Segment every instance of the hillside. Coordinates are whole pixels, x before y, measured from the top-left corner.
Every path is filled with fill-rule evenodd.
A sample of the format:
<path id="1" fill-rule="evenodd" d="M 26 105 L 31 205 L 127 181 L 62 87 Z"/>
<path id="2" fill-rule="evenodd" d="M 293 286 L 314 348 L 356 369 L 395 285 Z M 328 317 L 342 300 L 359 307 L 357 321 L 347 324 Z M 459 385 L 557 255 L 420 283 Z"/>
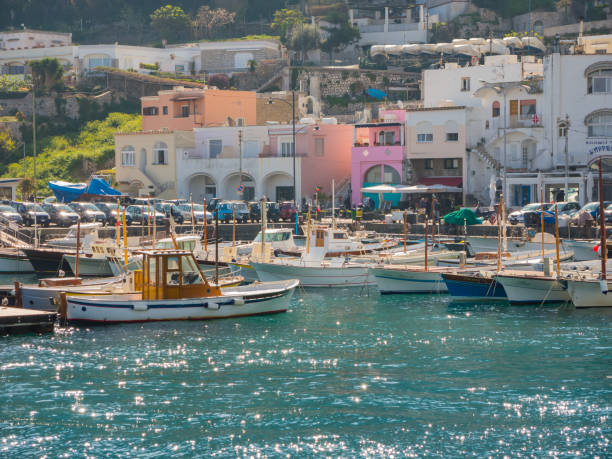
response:
<path id="1" fill-rule="evenodd" d="M 112 112 L 104 120 L 87 122 L 76 134 L 45 136 L 39 139 L 37 161 L 37 195 L 43 196 L 50 194 L 47 184 L 49 180 L 84 181 L 96 170 L 114 167 L 114 133 L 119 131 L 126 132 L 133 132 L 141 129 L 141 115 Z M 31 194 L 31 189 L 33 173 L 33 157 L 27 156 L 24 166 L 24 159 L 8 165 L 8 169 L 3 177 L 27 177 L 25 184 L 27 192 Z"/>

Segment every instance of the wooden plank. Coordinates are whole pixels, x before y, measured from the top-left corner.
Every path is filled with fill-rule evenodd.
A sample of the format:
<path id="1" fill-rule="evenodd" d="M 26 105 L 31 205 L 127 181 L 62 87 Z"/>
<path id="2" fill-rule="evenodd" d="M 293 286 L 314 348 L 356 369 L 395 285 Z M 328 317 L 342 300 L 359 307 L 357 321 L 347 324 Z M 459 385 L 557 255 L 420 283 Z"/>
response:
<path id="1" fill-rule="evenodd" d="M 54 312 L 50 312 L 27 309 L 8 307 L 0 307 L 0 334 L 8 334 L 34 332 L 52 332 L 57 314 Z"/>

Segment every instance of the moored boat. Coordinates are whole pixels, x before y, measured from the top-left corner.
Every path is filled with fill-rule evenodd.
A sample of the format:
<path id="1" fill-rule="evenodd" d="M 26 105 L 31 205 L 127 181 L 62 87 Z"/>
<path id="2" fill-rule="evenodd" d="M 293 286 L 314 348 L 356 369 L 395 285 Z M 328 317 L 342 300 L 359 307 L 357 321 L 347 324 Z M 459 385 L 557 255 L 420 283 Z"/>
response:
<path id="1" fill-rule="evenodd" d="M 34 272 L 34 269 L 27 257 L 21 250 L 14 248 L 2 248 L 0 251 L 0 273 L 30 273 Z"/>
<path id="2" fill-rule="evenodd" d="M 202 274 L 192 253 L 188 251 L 174 250 L 146 250 L 139 252 L 143 257 L 143 270 L 135 273 L 134 282 L 137 292 L 102 296 L 77 296 L 67 295 L 65 301 L 60 306 L 60 311 L 69 322 L 106 323 L 139 322 L 177 320 L 201 320 L 276 313 L 286 311 L 295 288 L 300 283 L 293 279 L 282 282 L 258 283 L 240 287 L 232 287 L 225 292 L 210 284 Z"/>
<path id="3" fill-rule="evenodd" d="M 381 294 L 398 293 L 442 293 L 447 291 L 447 288 L 442 277 L 440 269 L 432 268 L 426 270 L 421 266 L 392 266 L 386 265 L 386 266 L 370 268 L 370 274 L 374 279 Z"/>
<path id="4" fill-rule="evenodd" d="M 506 293 L 502 285 L 487 271 L 476 271 L 471 273 L 447 272 L 442 273 L 442 277 L 447 287 L 449 293 L 454 301 L 507 301 Z"/>
<path id="5" fill-rule="evenodd" d="M 603 280 L 594 276 L 588 277 L 582 276 L 567 280 L 567 290 L 570 297 L 576 308 L 607 307 L 612 307 L 612 279 Z"/>
<path id="6" fill-rule="evenodd" d="M 495 276 L 496 280 L 502 285 L 507 294 L 508 300 L 511 304 L 534 304 L 557 303 L 567 303 L 571 301 L 570 297 L 562 282 L 559 281 L 556 275 L 533 271 L 529 272 L 517 271 L 504 271 Z"/>

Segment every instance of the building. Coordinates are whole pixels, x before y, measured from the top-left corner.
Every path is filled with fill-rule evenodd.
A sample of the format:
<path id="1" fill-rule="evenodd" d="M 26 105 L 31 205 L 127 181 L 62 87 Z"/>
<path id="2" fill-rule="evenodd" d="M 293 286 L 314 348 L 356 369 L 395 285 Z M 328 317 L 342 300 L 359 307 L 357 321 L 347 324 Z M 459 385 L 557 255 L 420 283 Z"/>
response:
<path id="1" fill-rule="evenodd" d="M 207 89 L 198 89 L 177 87 L 171 90 L 159 91 L 157 96 L 142 97 L 142 131 L 166 129 L 173 130 L 189 130 L 198 127 L 233 125 L 239 126 L 254 125 L 256 121 L 256 92 L 246 91 Z"/>
<path id="2" fill-rule="evenodd" d="M 355 124 L 353 132 L 353 141 L 351 151 L 351 204 L 356 205 L 362 202 L 362 195 L 361 188 L 381 184 L 401 184 L 403 176 L 403 166 L 405 155 L 405 126 L 406 110 L 381 110 L 379 119 L 371 122 Z M 399 200 L 400 195 L 389 194 L 382 196 L 384 200 L 395 202 Z M 379 194 L 366 194 L 379 205 Z"/>
<path id="3" fill-rule="evenodd" d="M 407 8 L 387 6 L 383 2 L 379 5 L 360 3 L 354 8 L 349 8 L 349 22 L 358 28 L 361 36 L 358 45 L 363 46 L 382 44 L 401 44 L 417 42 L 422 43 L 427 43 L 427 34 L 425 17 L 423 4 Z"/>
<path id="4" fill-rule="evenodd" d="M 410 176 L 407 181 L 411 184 L 433 185 L 438 184 L 453 187 L 463 187 L 463 194 L 459 196 L 452 196 L 459 202 L 465 203 L 467 175 L 466 148 L 466 109 L 462 106 L 451 106 L 447 107 L 409 109 L 406 113 L 406 157 Z"/>
<path id="5" fill-rule="evenodd" d="M 467 13 L 470 4 L 470 0 L 422 0 L 418 3 L 423 3 L 427 5 L 428 9 L 429 21 L 430 24 L 434 22 L 447 22 L 452 20 L 458 16 Z"/>
<path id="6" fill-rule="evenodd" d="M 17 188 L 19 184 L 22 180 L 21 178 L 0 178 L 0 199 L 13 200 L 17 200 Z"/>
<path id="7" fill-rule="evenodd" d="M 24 29 L 20 30 L 8 31 L 0 32 L 0 51 L 15 50 L 26 50 L 30 49 L 68 46 L 72 44 L 72 34 L 47 31 Z"/>

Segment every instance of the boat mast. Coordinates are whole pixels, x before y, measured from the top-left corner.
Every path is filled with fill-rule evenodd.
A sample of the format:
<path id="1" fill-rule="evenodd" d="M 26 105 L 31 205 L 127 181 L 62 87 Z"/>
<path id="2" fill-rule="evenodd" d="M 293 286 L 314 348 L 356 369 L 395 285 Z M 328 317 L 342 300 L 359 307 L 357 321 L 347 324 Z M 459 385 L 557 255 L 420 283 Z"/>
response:
<path id="1" fill-rule="evenodd" d="M 77 221 L 77 228 L 76 243 L 76 247 L 75 268 L 75 272 L 74 274 L 77 279 L 79 276 L 79 263 L 80 241 L 80 218 L 78 218 Z"/>
<path id="2" fill-rule="evenodd" d="M 204 221 L 203 225 L 204 241 L 204 249 L 207 253 L 207 205 L 205 196 L 203 200 L 204 210 Z M 208 252 L 207 255 L 208 257 Z"/>
<path id="3" fill-rule="evenodd" d="M 405 210 L 403 214 L 404 232 L 404 253 L 406 253 L 407 249 L 407 213 Z"/>
<path id="4" fill-rule="evenodd" d="M 117 201 L 116 221 L 115 225 L 116 233 L 116 244 L 118 248 L 120 245 L 120 226 L 119 228 L 120 222 L 120 218 L 121 214 L 120 209 L 120 202 L 118 198 Z"/>
<path id="5" fill-rule="evenodd" d="M 555 237 L 556 259 L 556 268 L 557 276 L 561 275 L 560 274 L 559 248 L 559 238 L 558 217 L 558 203 L 555 203 Z"/>
<path id="6" fill-rule="evenodd" d="M 310 243 L 311 229 L 311 207 L 312 206 L 308 205 L 307 224 L 307 228 L 306 249 L 306 254 L 309 254 Z"/>
<path id="7" fill-rule="evenodd" d="M 543 194 L 543 190 L 541 187 L 540 190 L 541 212 L 541 240 L 542 260 L 543 264 L 544 262 L 545 253 L 545 249 L 544 226 L 544 209 Z"/>
<path id="8" fill-rule="evenodd" d="M 218 211 L 217 211 L 215 219 L 215 283 L 218 287 L 219 283 L 219 270 L 218 257 L 219 259 L 218 246 L 219 235 L 218 228 Z"/>
<path id="9" fill-rule="evenodd" d="M 126 209 L 124 206 L 123 211 L 123 234 L 124 256 L 124 265 L 126 270 L 127 270 L 128 262 L 128 254 L 127 237 L 126 216 Z"/>
<path id="10" fill-rule="evenodd" d="M 233 221 L 232 234 L 232 247 L 235 247 L 236 237 L 236 218 L 235 203 L 232 208 Z"/>
<path id="11" fill-rule="evenodd" d="M 602 159 L 600 156 L 599 161 L 599 172 L 598 176 L 599 186 L 599 195 L 600 207 L 599 211 L 600 221 L 601 254 L 601 277 L 605 282 L 606 278 L 607 248 L 607 240 L 605 220 L 604 198 L 603 194 Z"/>
<path id="12" fill-rule="evenodd" d="M 425 242 L 424 263 L 424 267 L 425 271 L 428 271 L 428 219 L 426 214 L 425 223 Z"/>
<path id="13" fill-rule="evenodd" d="M 500 201 L 496 209 L 497 219 L 498 232 L 497 243 L 497 273 L 501 272 L 500 271 L 501 265 L 501 220 L 500 211 L 503 199 L 503 195 L 500 195 Z"/>
<path id="14" fill-rule="evenodd" d="M 335 181 L 336 180 L 332 179 L 332 226 L 335 231 L 336 228 L 335 207 Z"/>
<path id="15" fill-rule="evenodd" d="M 35 84 L 35 78 L 32 81 L 32 101 L 33 135 L 33 180 L 34 182 L 33 186 L 34 194 L 33 198 L 34 202 L 34 242 L 36 248 L 39 244 L 38 229 L 37 218 L 36 205 L 37 183 L 37 174 L 36 161 L 37 157 L 36 128 L 36 119 Z"/>
<path id="16" fill-rule="evenodd" d="M 190 194 L 190 199 L 191 215 L 191 219 L 192 233 L 194 234 L 196 233 L 194 217 L 194 206 L 193 201 L 192 194 Z"/>

